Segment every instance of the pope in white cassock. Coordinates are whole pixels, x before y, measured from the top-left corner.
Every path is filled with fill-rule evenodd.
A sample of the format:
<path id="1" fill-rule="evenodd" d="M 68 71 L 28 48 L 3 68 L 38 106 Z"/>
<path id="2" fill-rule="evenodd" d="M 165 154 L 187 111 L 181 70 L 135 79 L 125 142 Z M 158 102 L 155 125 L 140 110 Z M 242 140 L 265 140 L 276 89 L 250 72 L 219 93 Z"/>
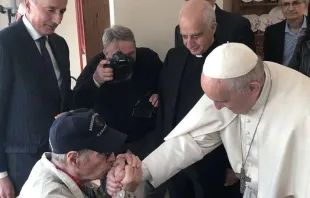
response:
<path id="1" fill-rule="evenodd" d="M 201 159 L 222 143 L 226 149 L 232 168 L 240 179 L 241 190 L 244 194 L 244 198 L 281 198 L 286 197 L 309 198 L 310 192 L 310 78 L 287 67 L 271 62 L 262 62 L 251 49 L 242 44 L 229 43 L 217 47 L 205 60 L 201 82 L 205 94 L 190 112 L 166 138 L 163 144 L 143 160 L 143 180 L 149 180 L 156 187 L 167 180 L 179 171 Z"/>

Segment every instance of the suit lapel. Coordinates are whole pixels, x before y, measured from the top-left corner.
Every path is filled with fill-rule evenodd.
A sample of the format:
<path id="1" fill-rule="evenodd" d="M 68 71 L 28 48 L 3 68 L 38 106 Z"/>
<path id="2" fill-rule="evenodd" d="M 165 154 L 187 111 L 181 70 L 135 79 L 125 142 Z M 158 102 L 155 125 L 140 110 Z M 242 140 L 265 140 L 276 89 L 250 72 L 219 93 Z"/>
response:
<path id="1" fill-rule="evenodd" d="M 60 75 L 62 79 L 62 82 L 60 86 L 60 92 L 62 100 L 62 102 L 66 91 L 66 87 L 67 83 L 66 82 L 70 81 L 69 76 L 67 73 L 68 71 L 66 70 L 67 66 L 66 65 L 68 64 L 65 58 L 63 57 L 67 57 L 63 54 L 61 54 L 61 52 L 65 52 L 64 48 L 65 46 L 60 43 L 56 35 L 50 35 L 49 38 L 49 43 L 51 48 L 53 52 L 53 54 L 57 62 L 59 71 L 60 71 Z"/>
<path id="2" fill-rule="evenodd" d="M 277 52 L 280 52 L 276 55 L 278 56 L 277 58 L 280 62 L 281 64 L 283 61 L 284 48 L 285 38 L 285 32 L 286 20 L 284 21 L 282 21 L 279 27 L 279 31 L 276 31 L 280 33 L 279 34 L 277 38 L 279 39 L 278 42 L 278 46 L 280 50 Z"/>

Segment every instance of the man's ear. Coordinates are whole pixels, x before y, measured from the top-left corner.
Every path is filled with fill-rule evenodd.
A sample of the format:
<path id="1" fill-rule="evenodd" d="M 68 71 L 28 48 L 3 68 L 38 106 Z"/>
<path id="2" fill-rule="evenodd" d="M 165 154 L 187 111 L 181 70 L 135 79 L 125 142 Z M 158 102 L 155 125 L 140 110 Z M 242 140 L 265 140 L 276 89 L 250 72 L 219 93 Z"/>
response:
<path id="1" fill-rule="evenodd" d="M 212 32 L 214 36 L 217 28 L 217 23 L 215 22 L 213 22 L 211 26 Z"/>
<path id="2" fill-rule="evenodd" d="M 32 0 L 24 0 L 25 9 L 26 13 L 30 13 L 30 7 L 33 2 L 30 1 Z"/>
<path id="3" fill-rule="evenodd" d="M 249 87 L 251 94 L 256 95 L 254 96 L 259 96 L 259 95 L 261 91 L 262 86 L 261 83 L 258 82 L 258 81 L 254 81 L 249 83 Z"/>
<path id="4" fill-rule="evenodd" d="M 69 152 L 67 155 L 66 153 L 67 163 L 70 164 L 71 166 L 78 167 L 79 167 L 80 163 L 80 156 L 79 152 L 75 151 L 73 151 Z"/>

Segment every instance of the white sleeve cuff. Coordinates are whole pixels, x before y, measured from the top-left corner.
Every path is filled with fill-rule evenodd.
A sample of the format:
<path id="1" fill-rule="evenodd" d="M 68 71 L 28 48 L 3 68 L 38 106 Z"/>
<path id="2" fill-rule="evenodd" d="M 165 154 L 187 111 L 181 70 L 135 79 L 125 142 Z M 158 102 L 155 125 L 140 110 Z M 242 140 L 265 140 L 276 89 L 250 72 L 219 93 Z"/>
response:
<path id="1" fill-rule="evenodd" d="M 152 177 L 148 168 L 143 162 L 142 165 L 142 181 L 151 180 L 152 178 Z"/>
<path id="2" fill-rule="evenodd" d="M 0 175 L 0 179 L 2 179 L 8 176 L 8 174 L 5 170 L 5 172 L 1 172 Z"/>
<path id="3" fill-rule="evenodd" d="M 99 88 L 101 87 L 99 83 L 98 84 L 93 76 L 93 80 L 96 86 Z"/>

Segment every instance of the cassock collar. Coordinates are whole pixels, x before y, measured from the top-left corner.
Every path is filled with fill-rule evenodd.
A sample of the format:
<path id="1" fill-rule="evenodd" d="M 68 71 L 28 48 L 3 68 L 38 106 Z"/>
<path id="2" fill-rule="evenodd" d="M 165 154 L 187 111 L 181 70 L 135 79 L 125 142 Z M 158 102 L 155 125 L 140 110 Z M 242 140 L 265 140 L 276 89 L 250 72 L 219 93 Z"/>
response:
<path id="1" fill-rule="evenodd" d="M 206 58 L 218 45 L 218 43 L 214 37 L 214 41 L 213 44 L 209 47 L 207 51 L 201 55 L 196 55 L 197 58 Z"/>
<path id="2" fill-rule="evenodd" d="M 260 96 L 253 107 L 252 107 L 251 111 L 255 111 L 262 107 L 262 106 L 266 105 L 266 103 L 270 94 L 272 83 L 272 77 L 269 69 L 267 64 L 265 63 L 264 62 L 265 68 L 265 81 L 263 89 Z"/>

